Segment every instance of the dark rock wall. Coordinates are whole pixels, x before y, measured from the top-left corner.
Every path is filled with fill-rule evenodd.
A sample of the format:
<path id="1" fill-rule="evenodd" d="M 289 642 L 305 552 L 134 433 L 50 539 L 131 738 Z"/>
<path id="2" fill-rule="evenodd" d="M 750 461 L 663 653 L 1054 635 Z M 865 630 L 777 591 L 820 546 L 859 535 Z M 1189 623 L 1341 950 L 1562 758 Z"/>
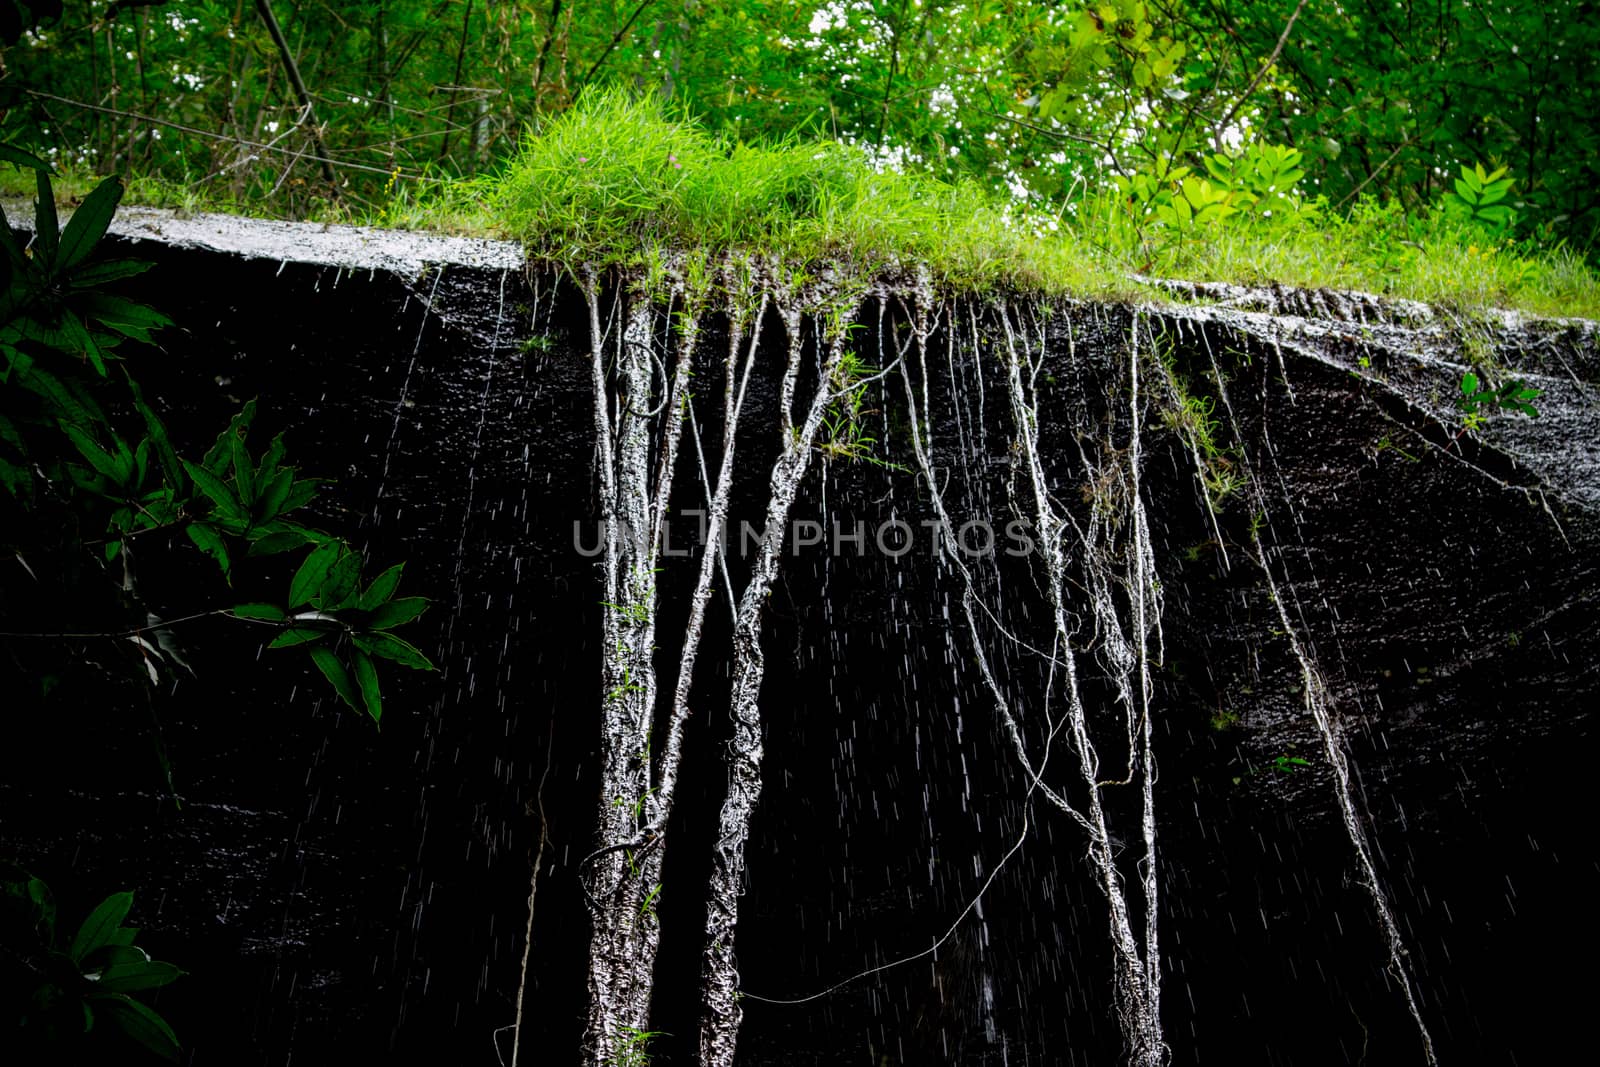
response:
<path id="1" fill-rule="evenodd" d="M 165 802 L 148 765 L 145 721 L 108 708 L 27 726 L 3 758 L 0 847 L 76 903 L 132 886 L 150 950 L 192 972 L 159 999 L 197 1063 L 494 1062 L 510 1045 L 532 854 L 546 815 L 525 1035 L 531 1063 L 573 1063 L 581 1021 L 585 913 L 572 865 L 589 849 L 599 657 L 596 566 L 572 542 L 593 518 L 593 435 L 583 305 L 572 287 L 495 268 L 451 266 L 416 279 L 138 244 L 136 253 L 159 260 L 147 296 L 184 326 L 138 373 L 180 432 L 202 447 L 243 399 L 259 398 L 262 429 L 285 430 L 295 463 L 335 480 L 316 507 L 319 521 L 365 547 L 373 564 L 408 560 L 405 589 L 435 599 L 413 637 L 442 670 L 391 680 L 382 732 L 340 708 L 298 658 L 213 631 L 191 637 L 198 679 L 181 682 L 158 709 L 183 808 Z M 1364 306 L 1240 306 L 1177 309 L 1149 316 L 1187 380 L 1202 386 L 1217 357 L 1251 468 L 1271 506 L 1267 533 L 1344 721 L 1373 840 L 1444 1062 L 1537 1062 L 1579 1030 L 1585 991 L 1556 965 L 1594 953 L 1596 873 L 1586 789 L 1595 761 L 1597 543 L 1593 383 L 1600 376 L 1593 332 L 1490 324 L 1500 351 L 1549 387 L 1541 425 L 1491 424 L 1482 446 L 1455 441 L 1449 394 L 1460 365 L 1430 318 L 1399 321 Z M 870 534 L 888 517 L 921 523 L 929 508 L 911 475 L 871 464 L 828 462 L 812 480 L 797 518 L 819 521 L 826 542 L 788 559 L 768 627 L 768 786 L 754 834 L 739 951 L 747 991 L 776 999 L 806 998 L 861 970 L 922 950 L 960 913 L 1020 833 L 1019 776 L 971 671 L 950 575 L 934 565 L 924 527 L 906 555 L 877 551 Z M 1299 674 L 1246 545 L 1252 509 L 1236 503 L 1216 538 L 1180 443 L 1155 429 L 1147 442 L 1146 487 L 1167 608 L 1158 733 L 1165 1025 L 1176 1063 L 1420 1063 L 1414 1027 L 1395 991 L 1299 695 Z M 1036 806 L 1032 834 L 943 950 L 801 1005 L 747 1001 L 742 1059 L 752 1064 L 1108 1064 L 1117 1052 L 1101 898 L 1087 879 L 1077 830 Z M 706 868 L 705 816 L 720 799 L 719 661 L 710 657 L 664 884 L 659 1063 L 690 1063 L 698 963 L 696 888 Z M 1050 418 L 1104 401 L 1134 316 L 1128 309 L 1069 306 L 1049 323 Z M 1003 483 L 1008 444 L 996 368 L 968 355 L 933 387 L 939 430 L 972 441 L 971 485 Z M 872 400 L 881 459 L 906 462 L 898 379 L 888 378 Z M 1024 617 L 1038 597 L 1014 570 L 1010 605 Z M 827 551 L 835 522 L 870 539 Z M 234 595 L 210 581 L 189 597 L 209 605 Z M 714 323 L 704 345 L 707 381 L 722 338 Z M 1023 687 L 1040 669 L 1020 657 L 1008 666 Z M 1074 468 L 1064 447 L 1055 467 L 1070 494 Z M 707 649 L 726 636 L 726 612 L 712 619 Z M 1313 765 L 1280 772 L 1272 761 L 1297 754 Z M 751 430 L 750 471 L 768 446 Z M 738 517 L 754 517 L 754 474 Z"/>

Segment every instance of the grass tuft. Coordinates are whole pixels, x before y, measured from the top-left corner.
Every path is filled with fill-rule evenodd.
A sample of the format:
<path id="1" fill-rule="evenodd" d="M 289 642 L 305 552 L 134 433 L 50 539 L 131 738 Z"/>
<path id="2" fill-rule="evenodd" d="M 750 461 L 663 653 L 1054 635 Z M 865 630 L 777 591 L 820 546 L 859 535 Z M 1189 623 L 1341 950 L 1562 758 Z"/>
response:
<path id="1" fill-rule="evenodd" d="M 1329 213 L 1283 220 L 1238 217 L 1177 232 L 1134 217 L 1127 202 L 1111 191 L 1086 197 L 1056 219 L 1001 200 L 975 182 L 950 184 L 925 175 L 878 171 L 858 149 L 832 143 L 738 144 L 719 139 L 692 122 L 671 117 L 655 99 L 612 90 L 589 94 L 575 107 L 530 130 L 500 178 L 485 183 L 487 213 L 535 257 L 564 265 L 637 266 L 643 249 L 664 247 L 713 255 L 740 250 L 800 264 L 832 263 L 857 277 L 921 266 L 944 291 L 967 292 L 1003 288 L 1041 294 L 1103 295 L 1130 292 L 1136 275 L 1316 288 L 1355 289 L 1464 309 L 1506 305 L 1542 315 L 1600 317 L 1600 279 L 1575 253 L 1534 251 L 1437 215 L 1419 218 L 1369 201 L 1345 216 Z"/>
<path id="2" fill-rule="evenodd" d="M 1438 212 L 1408 215 L 1396 205 L 1360 202 L 1347 215 L 1330 212 L 1270 220 L 1251 213 L 1176 230 L 1136 217 L 1129 203 L 1110 188 L 1081 197 L 1059 212 L 1003 199 L 972 180 L 953 184 L 924 175 L 877 170 L 861 150 L 832 142 L 739 143 L 715 136 L 691 120 L 673 116 L 659 100 L 616 88 L 588 92 L 575 107 L 531 126 L 499 176 L 444 181 L 439 173 L 389 181 L 378 203 L 330 205 L 318 220 L 516 238 L 533 258 L 565 266 L 643 268 L 664 248 L 703 260 L 735 253 L 786 263 L 795 270 L 856 280 L 927 270 L 936 286 L 950 294 L 997 291 L 1107 298 L 1146 292 L 1135 277 L 1362 290 L 1467 311 L 1500 306 L 1542 315 L 1600 318 L 1600 278 L 1579 253 L 1515 243 Z M 126 201 L 171 208 L 271 215 L 271 202 L 238 203 L 206 193 L 207 184 L 134 177 Z M 0 166 L 0 196 L 32 197 L 32 175 Z M 62 198 L 82 197 L 94 184 L 92 175 L 72 173 L 56 183 Z"/>
<path id="3" fill-rule="evenodd" d="M 725 142 L 690 122 L 672 119 L 654 99 L 612 91 L 589 94 L 575 107 L 531 131 L 487 198 L 490 212 L 537 257 L 566 265 L 631 266 L 642 247 L 667 246 L 686 251 L 742 251 L 802 264 L 833 263 L 858 276 L 925 266 L 946 291 L 967 291 L 1005 285 L 1036 290 L 1088 292 L 1129 285 L 1099 264 L 1093 249 L 1068 242 L 1040 240 L 976 184 L 951 185 L 926 176 L 876 171 L 859 150 L 836 144 L 787 142 L 764 146 Z"/>

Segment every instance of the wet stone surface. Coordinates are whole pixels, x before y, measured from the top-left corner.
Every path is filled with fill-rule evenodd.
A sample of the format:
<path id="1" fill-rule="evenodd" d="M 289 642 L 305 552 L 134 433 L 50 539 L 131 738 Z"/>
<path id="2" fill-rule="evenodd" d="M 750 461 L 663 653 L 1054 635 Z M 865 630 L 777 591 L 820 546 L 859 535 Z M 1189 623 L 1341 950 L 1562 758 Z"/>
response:
<path id="1" fill-rule="evenodd" d="M 182 809 L 165 801 L 149 763 L 146 720 L 101 709 L 24 727 L 0 774 L 0 850 L 58 885 L 64 909 L 134 886 L 143 944 L 191 972 L 159 1000 L 199 1064 L 495 1062 L 508 1051 L 541 778 L 547 835 L 523 1042 L 538 1063 L 574 1063 L 581 1024 L 586 913 L 572 865 L 590 848 L 600 659 L 597 561 L 578 550 L 594 520 L 594 447 L 584 305 L 572 287 L 522 272 L 504 250 L 366 233 L 323 238 L 266 224 L 195 220 L 196 231 L 128 212 L 128 252 L 158 260 L 142 294 L 182 325 L 137 373 L 178 434 L 201 449 L 246 398 L 304 471 L 331 478 L 315 519 L 364 547 L 373 563 L 407 559 L 405 588 L 436 602 L 411 635 L 442 669 L 391 681 L 382 732 L 341 709 L 300 660 L 219 631 L 192 636 L 197 678 L 181 681 L 158 708 Z M 1324 294 L 1230 291 L 1159 309 L 1065 305 L 1043 320 L 1041 410 L 1054 493 L 1077 509 L 1087 500 L 1072 427 L 1117 423 L 1129 332 L 1139 319 L 1195 395 L 1210 398 L 1226 448 L 1255 484 L 1209 516 L 1185 444 L 1151 415 L 1143 483 L 1166 610 L 1156 701 L 1164 1029 L 1176 1064 L 1421 1063 L 1415 1025 L 1395 991 L 1275 605 L 1248 550 L 1254 525 L 1341 721 L 1363 815 L 1442 1063 L 1538 1062 L 1561 1048 L 1584 1016 L 1586 993 L 1553 963 L 1594 953 L 1597 870 L 1589 821 L 1600 615 L 1600 354 L 1594 324 L 1485 319 L 1471 344 L 1429 310 Z M 909 470 L 836 460 L 817 465 L 796 512 L 826 534 L 787 558 L 769 613 L 766 790 L 753 832 L 738 952 L 748 993 L 801 1000 L 867 968 L 922 951 L 960 914 L 1022 833 L 1024 781 L 970 665 L 953 578 L 922 539 L 908 552 L 884 552 L 872 536 L 890 518 L 921 526 L 930 504 Z M 941 951 L 799 1005 L 746 1000 L 741 1063 L 764 1064 L 1107 1064 L 1118 1054 L 1103 910 L 1076 827 L 1035 803 L 1027 837 Z M 722 789 L 724 613 L 713 617 L 663 895 L 657 1063 L 692 1063 L 701 885 Z M 935 335 L 929 421 L 957 455 L 948 492 L 1006 517 L 1014 469 L 990 313 L 968 305 L 952 312 L 962 344 Z M 1469 438 L 1452 403 L 1461 372 L 1485 354 L 1544 389 L 1538 420 L 1498 416 Z M 900 382 L 886 377 L 871 398 L 878 459 L 909 466 Z M 996 605 L 1021 627 L 1044 611 L 1024 560 L 997 567 Z M 736 517 L 754 519 L 772 444 L 752 418 Z M 1047 672 L 1020 650 L 1003 664 L 1009 686 L 1037 692 Z M 876 306 L 863 311 L 865 362 L 887 366 Z M 678 612 L 690 578 L 671 568 L 662 577 L 664 611 Z M 725 335 L 713 319 L 699 355 L 712 382 Z M 193 599 L 224 601 L 229 590 L 197 583 Z M 774 403 L 775 360 L 754 403 Z M 678 482 L 698 484 L 691 451 Z M 862 523 L 867 541 L 832 543 Z"/>

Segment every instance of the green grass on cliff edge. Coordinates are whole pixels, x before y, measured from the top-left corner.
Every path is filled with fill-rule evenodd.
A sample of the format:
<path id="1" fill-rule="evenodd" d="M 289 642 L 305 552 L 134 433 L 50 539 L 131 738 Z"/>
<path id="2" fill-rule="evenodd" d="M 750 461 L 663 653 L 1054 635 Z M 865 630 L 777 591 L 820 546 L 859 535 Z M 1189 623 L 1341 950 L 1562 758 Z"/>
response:
<path id="1" fill-rule="evenodd" d="M 692 122 L 671 118 L 657 101 L 599 90 L 531 131 L 498 176 L 470 180 L 392 183 L 385 203 L 356 211 L 344 208 L 328 220 L 513 238 L 523 241 L 532 257 L 565 265 L 630 266 L 665 248 L 719 254 L 732 248 L 805 265 L 834 264 L 856 274 L 926 267 L 944 291 L 969 292 L 1000 288 L 1043 294 L 1110 295 L 1136 291 L 1136 276 L 1360 290 L 1468 310 L 1499 306 L 1543 315 L 1600 318 L 1600 278 L 1571 250 L 1532 250 L 1437 213 L 1422 219 L 1367 201 L 1346 214 L 1326 212 L 1311 220 L 1272 222 L 1243 216 L 1178 232 L 1134 220 L 1126 201 L 1111 192 L 1082 199 L 1061 215 L 1000 200 L 975 182 L 951 184 L 927 176 L 875 170 L 861 151 L 834 143 L 794 142 L 760 146 L 725 142 Z M 194 188 L 135 177 L 127 201 L 174 208 L 271 215 L 270 204 L 214 203 Z M 1 167 L 0 193 L 27 195 L 15 170 Z M 93 180 L 67 174 L 62 192 L 85 192 Z"/>
<path id="2" fill-rule="evenodd" d="M 1030 292 L 1088 294 L 1129 291 L 1136 276 L 1362 290 L 1463 308 L 1512 307 L 1543 315 L 1600 317 L 1600 278 L 1571 252 L 1530 252 L 1444 218 L 1409 219 L 1398 210 L 1362 202 L 1347 216 L 1326 213 L 1313 220 L 1268 225 L 1253 219 L 1197 226 L 1182 235 L 1135 222 L 1125 201 L 1112 193 L 1079 201 L 1073 214 L 1050 214 L 999 201 L 976 183 L 949 184 L 923 175 L 876 171 L 855 149 L 833 144 L 728 145 L 691 123 L 667 118 L 657 104 L 617 94 L 595 94 L 530 134 L 501 175 L 473 190 L 506 232 L 523 240 L 533 256 L 561 262 L 630 263 L 650 246 L 764 251 L 802 262 L 838 262 L 867 271 L 924 264 L 945 290 L 970 291 L 1007 287 Z M 458 186 L 421 204 L 419 223 L 466 192 Z"/>

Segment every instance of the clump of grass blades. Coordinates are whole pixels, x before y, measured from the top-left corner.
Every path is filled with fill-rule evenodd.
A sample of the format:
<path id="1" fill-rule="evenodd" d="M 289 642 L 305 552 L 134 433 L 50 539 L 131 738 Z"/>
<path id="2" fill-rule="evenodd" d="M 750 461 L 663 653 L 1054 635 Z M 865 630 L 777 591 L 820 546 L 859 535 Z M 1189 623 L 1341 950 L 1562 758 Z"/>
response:
<path id="1" fill-rule="evenodd" d="M 1397 208 L 1358 203 L 1348 217 L 1329 212 L 1293 220 L 1236 218 L 1178 233 L 1132 217 L 1127 203 L 1111 191 L 1084 196 L 1052 227 L 973 181 L 949 183 L 925 175 L 876 170 L 859 150 L 833 143 L 744 144 L 720 139 L 690 120 L 672 117 L 654 97 L 614 89 L 591 92 L 575 107 L 532 128 L 500 177 L 484 186 L 483 202 L 505 231 L 523 240 L 532 256 L 566 265 L 633 266 L 649 248 L 716 253 L 738 250 L 800 264 L 828 262 L 858 276 L 923 266 L 946 292 L 1004 288 L 1044 294 L 1108 295 L 1134 291 L 1133 275 L 1314 287 L 1351 288 L 1465 308 L 1503 305 L 1549 315 L 1600 315 L 1600 279 L 1571 252 L 1524 249 L 1434 215 L 1407 215 Z"/>
<path id="2" fill-rule="evenodd" d="M 573 266 L 582 262 L 599 267 L 631 264 L 641 248 L 665 246 L 718 253 L 736 249 L 802 263 L 828 261 L 862 273 L 925 265 L 940 285 L 953 291 L 1007 285 L 1033 290 L 1103 291 L 1115 273 L 1095 268 L 1094 256 L 1062 239 L 1045 241 L 1007 217 L 1006 209 L 975 183 L 951 184 L 921 175 L 877 171 L 859 150 L 831 143 L 740 144 L 721 140 L 691 122 L 670 118 L 656 100 L 614 90 L 591 93 L 574 108 L 531 130 L 489 197 L 489 206 L 510 232 L 522 238 L 534 256 Z"/>
<path id="3" fill-rule="evenodd" d="M 1436 213 L 1406 213 L 1397 203 L 1357 202 L 1348 215 L 1327 211 L 1311 217 L 1279 220 L 1242 216 L 1180 232 L 1133 220 L 1127 201 L 1109 192 L 1086 196 L 1075 205 L 1072 224 L 1080 236 L 1098 242 L 1106 262 L 1137 274 L 1188 280 L 1359 290 L 1463 310 L 1510 306 L 1539 315 L 1600 317 L 1600 277 L 1567 247 L 1536 249 Z"/>

